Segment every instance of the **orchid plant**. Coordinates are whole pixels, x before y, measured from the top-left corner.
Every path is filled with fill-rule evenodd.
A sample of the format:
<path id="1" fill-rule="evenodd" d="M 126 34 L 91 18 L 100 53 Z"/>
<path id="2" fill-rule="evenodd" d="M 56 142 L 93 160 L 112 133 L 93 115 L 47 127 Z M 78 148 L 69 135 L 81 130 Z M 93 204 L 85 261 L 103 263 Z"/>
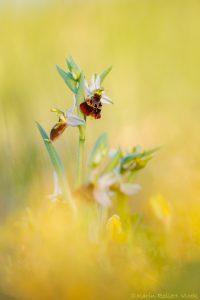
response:
<path id="1" fill-rule="evenodd" d="M 104 80 L 110 72 L 113 67 L 109 67 L 99 74 L 94 74 L 89 85 L 82 70 L 77 64 L 71 56 L 66 61 L 68 68 L 67 72 L 57 66 L 57 70 L 72 93 L 73 101 L 73 107 L 63 112 L 57 108 L 52 108 L 51 111 L 57 114 L 58 119 L 48 135 L 39 123 L 37 124 L 52 163 L 54 167 L 54 193 L 49 197 L 54 200 L 61 196 L 63 200 L 68 201 L 73 211 L 77 211 L 77 203 L 69 185 L 66 171 L 60 157 L 57 152 L 54 146 L 55 142 L 69 126 L 76 127 L 79 131 L 79 139 L 76 164 L 76 190 L 87 189 L 90 193 L 91 200 L 97 203 L 101 208 L 107 209 L 114 206 L 114 200 L 119 195 L 130 197 L 139 192 L 141 188 L 139 184 L 135 183 L 135 174 L 146 166 L 153 157 L 158 148 L 148 150 L 144 150 L 139 146 L 133 147 L 130 151 L 125 153 L 120 149 L 109 149 L 107 134 L 102 134 L 96 141 L 92 150 L 87 159 L 85 159 L 84 149 L 85 141 L 85 133 L 87 118 L 90 117 L 95 120 L 100 119 L 104 104 L 113 104 L 112 98 L 108 97 L 102 85 Z M 87 160 L 87 174 L 84 174 L 85 164 Z"/>

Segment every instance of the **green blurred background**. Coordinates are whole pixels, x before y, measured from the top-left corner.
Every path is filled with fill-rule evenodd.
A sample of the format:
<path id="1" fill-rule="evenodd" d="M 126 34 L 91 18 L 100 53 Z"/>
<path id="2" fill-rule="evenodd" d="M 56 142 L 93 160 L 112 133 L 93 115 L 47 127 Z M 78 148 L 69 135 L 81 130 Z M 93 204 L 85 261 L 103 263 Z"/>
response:
<path id="1" fill-rule="evenodd" d="M 0 128 L 1 132 L 0 147 L 0 210 L 2 218 L 11 210 L 23 207 L 36 190 L 44 194 L 53 190 L 52 168 L 35 125 L 35 120 L 39 121 L 48 131 L 55 123 L 55 115 L 50 113 L 51 106 L 63 109 L 70 107 L 72 100 L 71 94 L 55 69 L 55 64 L 65 68 L 65 58 L 71 54 L 81 66 L 89 80 L 93 72 L 99 72 L 109 65 L 113 64 L 113 70 L 105 82 L 107 93 L 113 100 L 115 104 L 104 108 L 102 120 L 89 120 L 87 130 L 87 149 L 88 152 L 97 136 L 104 131 L 108 131 L 111 147 L 120 146 L 125 150 L 137 144 L 146 147 L 164 146 L 162 150 L 136 180 L 143 185 L 143 190 L 136 198 L 141 205 L 145 205 L 145 200 L 158 192 L 162 194 L 172 203 L 181 201 L 186 207 L 193 201 L 198 200 L 200 192 L 200 152 L 199 118 L 200 108 L 200 75 L 200 0 L 151 0 L 63 1 L 59 0 L 45 1 L 4 1 L 0 0 Z M 77 142 L 77 130 L 70 127 L 56 145 L 64 160 L 73 181 L 75 152 Z"/>

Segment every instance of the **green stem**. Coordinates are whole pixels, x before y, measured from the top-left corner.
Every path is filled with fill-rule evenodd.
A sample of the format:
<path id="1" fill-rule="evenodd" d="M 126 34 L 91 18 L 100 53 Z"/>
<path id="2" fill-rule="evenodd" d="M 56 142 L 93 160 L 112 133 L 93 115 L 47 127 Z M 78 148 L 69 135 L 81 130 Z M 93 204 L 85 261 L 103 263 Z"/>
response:
<path id="1" fill-rule="evenodd" d="M 79 188 L 83 185 L 84 179 L 84 154 L 85 134 L 85 126 L 79 126 L 79 140 L 77 157 L 76 166 L 76 187 Z M 76 98 L 77 109 L 77 113 L 79 117 L 84 118 L 84 116 L 80 110 L 80 105 L 85 99 L 84 93 L 85 95 L 84 76 L 82 72 L 79 79 L 79 83 L 77 92 L 75 96 Z"/>
<path id="2" fill-rule="evenodd" d="M 78 150 L 77 157 L 76 174 L 76 184 L 77 188 L 79 188 L 83 185 L 84 179 L 84 161 L 85 161 L 84 157 L 84 153 L 85 137 L 85 127 L 81 126 L 79 128 L 79 139 Z"/>

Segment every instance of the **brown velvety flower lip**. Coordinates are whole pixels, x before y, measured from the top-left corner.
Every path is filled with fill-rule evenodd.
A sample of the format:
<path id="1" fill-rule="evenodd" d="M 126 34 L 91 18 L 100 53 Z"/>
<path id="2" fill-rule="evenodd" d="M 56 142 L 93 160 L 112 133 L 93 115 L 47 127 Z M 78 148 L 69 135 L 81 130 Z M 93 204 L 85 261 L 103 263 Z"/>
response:
<path id="1" fill-rule="evenodd" d="M 50 135 L 50 137 L 51 141 L 55 141 L 64 131 L 67 127 L 68 126 L 66 122 L 62 121 L 60 121 L 55 125 L 54 126 L 51 130 Z"/>
<path id="2" fill-rule="evenodd" d="M 82 112 L 84 115 L 94 117 L 96 119 L 100 119 L 101 117 L 102 104 L 101 101 L 101 96 L 94 94 L 91 98 L 87 98 L 85 101 L 80 104 L 80 108 Z"/>

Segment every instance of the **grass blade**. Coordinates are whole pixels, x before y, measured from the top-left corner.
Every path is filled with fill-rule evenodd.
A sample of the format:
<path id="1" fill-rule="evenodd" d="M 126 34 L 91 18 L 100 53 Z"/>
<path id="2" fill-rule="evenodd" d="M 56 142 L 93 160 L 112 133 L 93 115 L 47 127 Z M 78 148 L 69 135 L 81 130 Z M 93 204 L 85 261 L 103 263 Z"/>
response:
<path id="1" fill-rule="evenodd" d="M 43 140 L 49 156 L 53 166 L 57 174 L 64 197 L 67 201 L 68 200 L 73 210 L 75 211 L 76 207 L 73 199 L 72 196 L 67 178 L 64 167 L 61 160 L 50 139 L 43 127 L 37 122 L 36 123 Z"/>

